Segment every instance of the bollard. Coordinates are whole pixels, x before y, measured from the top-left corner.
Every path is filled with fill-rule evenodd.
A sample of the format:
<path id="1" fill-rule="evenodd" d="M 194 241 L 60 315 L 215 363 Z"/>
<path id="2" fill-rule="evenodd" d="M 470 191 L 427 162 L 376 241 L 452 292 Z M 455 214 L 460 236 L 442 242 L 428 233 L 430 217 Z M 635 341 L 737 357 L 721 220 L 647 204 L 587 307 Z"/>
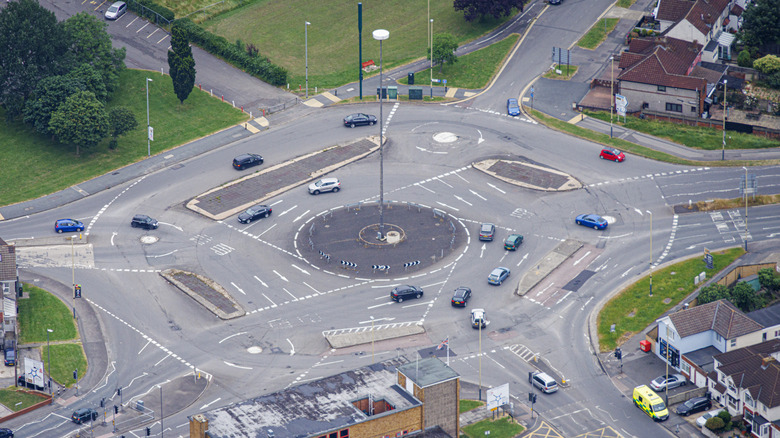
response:
<path id="1" fill-rule="evenodd" d="M 243 114 L 244 110 L 243 106 L 240 107 Z"/>
<path id="2" fill-rule="evenodd" d="M 335 92 L 335 96 L 339 95 L 338 94 L 338 89 L 335 89 L 334 92 Z"/>
<path id="3" fill-rule="evenodd" d="M 210 89 L 210 96 L 213 97 L 213 91 L 214 90 Z"/>
<path id="4" fill-rule="evenodd" d="M 299 91 L 303 90 L 302 89 L 302 87 L 299 83 Z"/>
<path id="5" fill-rule="evenodd" d="M 265 109 L 262 109 L 263 115 L 264 118 L 266 114 Z"/>
<path id="6" fill-rule="evenodd" d="M 235 108 L 235 102 L 233 101 L 231 101 L 232 107 Z"/>
<path id="7" fill-rule="evenodd" d="M 317 94 L 317 88 L 315 85 L 315 94 Z"/>
<path id="8" fill-rule="evenodd" d="M 222 95 L 221 98 L 222 102 L 224 102 L 224 95 Z"/>
<path id="9" fill-rule="evenodd" d="M 198 86 L 200 91 L 201 90 L 202 92 L 202 85 L 200 84 Z"/>

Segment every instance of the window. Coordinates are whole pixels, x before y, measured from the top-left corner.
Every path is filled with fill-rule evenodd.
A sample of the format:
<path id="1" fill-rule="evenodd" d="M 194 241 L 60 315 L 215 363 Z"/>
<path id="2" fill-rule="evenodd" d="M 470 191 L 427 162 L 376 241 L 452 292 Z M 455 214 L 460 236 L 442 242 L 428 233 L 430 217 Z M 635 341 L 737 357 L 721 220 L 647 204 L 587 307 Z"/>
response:
<path id="1" fill-rule="evenodd" d="M 718 342 L 721 342 L 723 339 L 720 335 L 716 333 L 716 338 Z"/>
<path id="2" fill-rule="evenodd" d="M 691 376 L 691 369 L 690 365 L 686 362 L 682 362 L 682 371 L 689 376 Z"/>
<path id="3" fill-rule="evenodd" d="M 763 333 L 762 334 L 762 341 L 766 341 L 767 339 L 767 333 L 765 332 Z"/>
<path id="4" fill-rule="evenodd" d="M 666 92 L 666 87 L 661 85 L 658 85 L 657 87 L 657 91 L 662 92 Z"/>
<path id="5" fill-rule="evenodd" d="M 642 105 L 642 109 L 646 109 L 649 108 L 649 103 L 647 102 L 643 102 Z"/>
<path id="6" fill-rule="evenodd" d="M 731 340 L 731 347 L 735 347 L 737 343 L 737 342 L 736 338 Z"/>
<path id="7" fill-rule="evenodd" d="M 345 429 L 340 431 L 339 432 L 339 437 L 342 438 L 348 438 L 349 436 L 349 429 Z"/>
<path id="8" fill-rule="evenodd" d="M 691 106 L 691 112 L 693 113 L 697 113 L 697 107 L 693 106 Z"/>
<path id="9" fill-rule="evenodd" d="M 780 337 L 780 330 L 776 330 L 774 333 L 774 337 Z"/>
<path id="10" fill-rule="evenodd" d="M 666 103 L 666 111 L 677 112 L 682 112 L 682 104 Z"/>

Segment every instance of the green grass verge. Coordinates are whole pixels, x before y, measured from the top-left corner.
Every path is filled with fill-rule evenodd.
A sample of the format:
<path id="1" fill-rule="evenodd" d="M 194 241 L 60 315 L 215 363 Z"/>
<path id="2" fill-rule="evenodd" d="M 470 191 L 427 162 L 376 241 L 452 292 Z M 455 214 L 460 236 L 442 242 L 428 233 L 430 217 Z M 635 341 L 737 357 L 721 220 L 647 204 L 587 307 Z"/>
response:
<path id="1" fill-rule="evenodd" d="M 484 405 L 484 402 L 476 400 L 461 399 L 459 402 L 459 413 L 463 413 Z"/>
<path id="2" fill-rule="evenodd" d="M 145 71 L 127 70 L 120 75 L 120 87 L 109 106 L 121 105 L 131 109 L 139 124 L 138 128 L 119 138 L 117 150 L 108 150 L 108 138 L 91 150 L 86 151 L 82 148 L 81 155 L 75 156 L 75 147 L 58 143 L 47 137 L 36 134 L 29 126 L 19 122 L 0 122 L 4 124 L 0 130 L 0 162 L 19 164 L 12 166 L 5 166 L 0 174 L 0 205 L 6 205 L 40 197 L 103 174 L 112 170 L 143 159 L 147 157 L 146 124 L 146 93 L 144 85 L 146 77 L 152 78 L 149 91 L 150 117 L 155 139 L 151 146 L 151 153 L 155 154 L 207 135 L 246 120 L 247 116 L 231 106 L 195 89 L 182 106 L 174 94 L 170 77 Z M 31 167 L 25 163 L 34 163 L 34 178 L 30 177 Z M 0 108 L 0 118 L 5 120 L 5 112 Z M 56 159 L 40 159 L 51 156 Z"/>
<path id="3" fill-rule="evenodd" d="M 518 34 L 513 34 L 498 42 L 484 48 L 460 57 L 455 64 L 444 65 L 441 74 L 439 65 L 433 67 L 433 78 L 441 80 L 436 86 L 443 86 L 443 80 L 447 79 L 447 86 L 453 88 L 478 89 L 486 87 L 493 77 L 498 71 L 514 45 L 519 38 Z M 423 86 L 430 85 L 431 69 L 429 68 L 415 74 L 415 85 Z M 408 83 L 406 75 L 397 82 L 405 85 Z"/>
<path id="4" fill-rule="evenodd" d="M 758 166 L 775 165 L 780 164 L 780 160 L 757 160 L 753 161 L 741 160 L 719 161 L 704 161 L 688 160 L 681 158 L 617 138 L 610 138 L 608 134 L 603 134 L 583 128 L 571 123 L 554 118 L 535 110 L 530 109 L 526 102 L 523 109 L 539 122 L 553 129 L 568 133 L 574 136 L 607 146 L 611 146 L 632 154 L 655 160 L 676 164 L 695 166 L 706 166 L 713 167 Z"/>
<path id="5" fill-rule="evenodd" d="M 462 428 L 463 432 L 470 438 L 484 438 L 488 436 L 491 438 L 510 438 L 518 435 L 525 430 L 521 425 L 511 422 L 507 416 L 494 421 L 487 419 L 472 424 Z M 485 435 L 487 431 L 491 431 L 489 435 Z"/>
<path id="6" fill-rule="evenodd" d="M 597 323 L 600 348 L 602 352 L 611 351 L 637 333 L 644 329 L 695 290 L 697 286 L 693 282 L 693 278 L 700 273 L 706 271 L 709 278 L 721 271 L 744 253 L 744 249 L 740 247 L 712 253 L 714 269 L 707 271 L 703 258 L 699 256 L 653 272 L 653 296 L 649 297 L 650 277 L 646 276 L 619 293 L 608 302 L 599 313 Z M 616 327 L 615 332 L 610 332 L 610 327 L 614 323 Z"/>
<path id="7" fill-rule="evenodd" d="M 25 283 L 23 287 L 29 298 L 18 300 L 19 344 L 32 343 L 47 343 L 47 329 L 53 330 L 49 335 L 49 341 L 54 342 L 74 340 L 78 337 L 76 326 L 72 314 L 71 308 L 56 297 L 48 292 L 30 284 Z"/>
<path id="8" fill-rule="evenodd" d="M 617 7 L 628 8 L 635 3 L 636 0 L 618 0 L 616 4 Z"/>
<path id="9" fill-rule="evenodd" d="M 71 387 L 75 382 L 73 378 L 73 371 L 77 369 L 79 378 L 83 377 L 86 373 L 88 365 L 81 343 L 66 343 L 64 344 L 56 344 L 50 345 L 51 351 L 51 376 L 58 383 L 67 387 Z M 48 366 L 49 356 L 48 358 L 47 346 L 41 347 L 41 358 L 45 361 L 44 365 Z"/>
<path id="10" fill-rule="evenodd" d="M 560 80 L 569 80 L 575 75 L 578 70 L 578 66 L 574 65 L 554 65 L 554 67 L 546 71 L 542 76 L 549 79 Z M 558 74 L 556 70 L 560 70 L 562 74 Z"/>
<path id="11" fill-rule="evenodd" d="M 652 119 L 642 119 L 632 116 L 626 116 L 624 123 L 622 118 L 614 117 L 613 121 L 615 125 L 645 133 L 696 149 L 709 150 L 721 150 L 723 146 L 723 132 L 713 128 L 699 127 Z M 780 140 L 775 140 L 768 138 L 732 131 L 727 131 L 726 149 L 730 150 L 741 149 L 752 149 L 775 148 L 780 147 Z M 609 122 L 610 117 L 609 112 L 584 111 L 588 116 Z"/>
<path id="12" fill-rule="evenodd" d="M 309 87 L 330 88 L 359 80 L 359 50 L 356 3 L 348 2 L 297 0 L 267 0 L 252 2 L 204 22 L 203 27 L 231 42 L 238 40 L 255 45 L 263 56 L 288 70 L 290 87 L 295 89 L 305 85 L 306 51 L 308 46 L 308 69 Z M 363 5 L 362 41 L 363 61 L 373 60 L 378 65 L 380 61 L 379 42 L 372 38 L 373 29 L 387 29 L 391 35 L 382 44 L 382 61 L 386 70 L 427 56 L 428 46 L 428 0 L 385 0 Z M 470 23 L 465 21 L 462 13 L 454 10 L 452 0 L 430 0 L 430 17 L 434 19 L 433 34 L 449 32 L 462 44 L 490 31 L 510 18 L 476 20 Z M 305 21 L 312 23 L 308 27 L 308 38 L 305 37 Z"/>
<path id="13" fill-rule="evenodd" d="M 585 35 L 578 41 L 577 45 L 583 48 L 592 50 L 599 46 L 602 42 L 606 40 L 607 35 L 613 31 L 620 19 L 616 18 L 604 18 L 595 23 Z"/>
<path id="14" fill-rule="evenodd" d="M 38 394 L 24 392 L 18 389 L 14 386 L 11 387 L 0 389 L 0 404 L 13 411 L 16 412 L 46 400 L 43 396 Z"/>

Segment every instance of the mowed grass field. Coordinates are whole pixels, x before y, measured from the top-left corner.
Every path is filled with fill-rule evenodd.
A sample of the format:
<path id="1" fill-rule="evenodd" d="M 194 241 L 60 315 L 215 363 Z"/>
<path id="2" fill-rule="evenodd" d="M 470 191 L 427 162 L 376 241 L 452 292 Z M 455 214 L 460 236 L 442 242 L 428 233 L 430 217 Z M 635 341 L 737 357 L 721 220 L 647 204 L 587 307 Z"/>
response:
<path id="1" fill-rule="evenodd" d="M 305 21 L 312 23 L 308 27 L 309 88 L 331 88 L 358 80 L 359 54 L 357 2 L 338 0 L 259 0 L 205 21 L 202 26 L 232 42 L 240 40 L 245 44 L 254 44 L 262 55 L 288 70 L 290 87 L 296 89 L 305 83 Z M 373 29 L 387 29 L 391 35 L 382 44 L 382 59 L 386 69 L 420 58 L 426 58 L 428 43 L 428 0 L 369 0 L 363 2 L 363 61 L 373 60 L 379 65 L 379 42 L 372 38 Z M 433 34 L 448 32 L 455 36 L 462 44 L 488 32 L 505 21 L 492 19 L 467 23 L 461 13 L 454 10 L 452 0 L 430 0 L 430 15 L 433 20 Z M 166 0 L 175 11 L 177 3 L 190 3 Z"/>

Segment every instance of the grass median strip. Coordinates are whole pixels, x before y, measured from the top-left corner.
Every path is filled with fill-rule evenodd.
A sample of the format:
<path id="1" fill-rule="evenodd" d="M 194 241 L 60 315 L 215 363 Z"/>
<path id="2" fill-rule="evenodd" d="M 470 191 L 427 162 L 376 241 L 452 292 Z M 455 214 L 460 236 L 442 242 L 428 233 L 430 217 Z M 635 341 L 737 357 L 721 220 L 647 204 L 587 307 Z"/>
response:
<path id="1" fill-rule="evenodd" d="M 709 279 L 744 254 L 744 250 L 740 247 L 712 253 L 714 269 L 708 271 L 701 255 L 653 272 L 653 296 L 649 296 L 650 286 L 650 277 L 646 276 L 619 293 L 604 306 L 598 316 L 597 322 L 600 350 L 604 352 L 610 351 L 647 327 L 681 301 L 698 287 L 694 282 L 694 277 L 705 270 Z M 611 324 L 615 324 L 615 332 L 611 331 Z"/>
<path id="2" fill-rule="evenodd" d="M 525 430 L 521 425 L 511 421 L 507 416 L 494 421 L 490 419 L 486 419 L 464 427 L 462 429 L 466 436 L 470 438 L 484 438 L 488 436 L 491 438 L 509 438 L 517 436 Z"/>

